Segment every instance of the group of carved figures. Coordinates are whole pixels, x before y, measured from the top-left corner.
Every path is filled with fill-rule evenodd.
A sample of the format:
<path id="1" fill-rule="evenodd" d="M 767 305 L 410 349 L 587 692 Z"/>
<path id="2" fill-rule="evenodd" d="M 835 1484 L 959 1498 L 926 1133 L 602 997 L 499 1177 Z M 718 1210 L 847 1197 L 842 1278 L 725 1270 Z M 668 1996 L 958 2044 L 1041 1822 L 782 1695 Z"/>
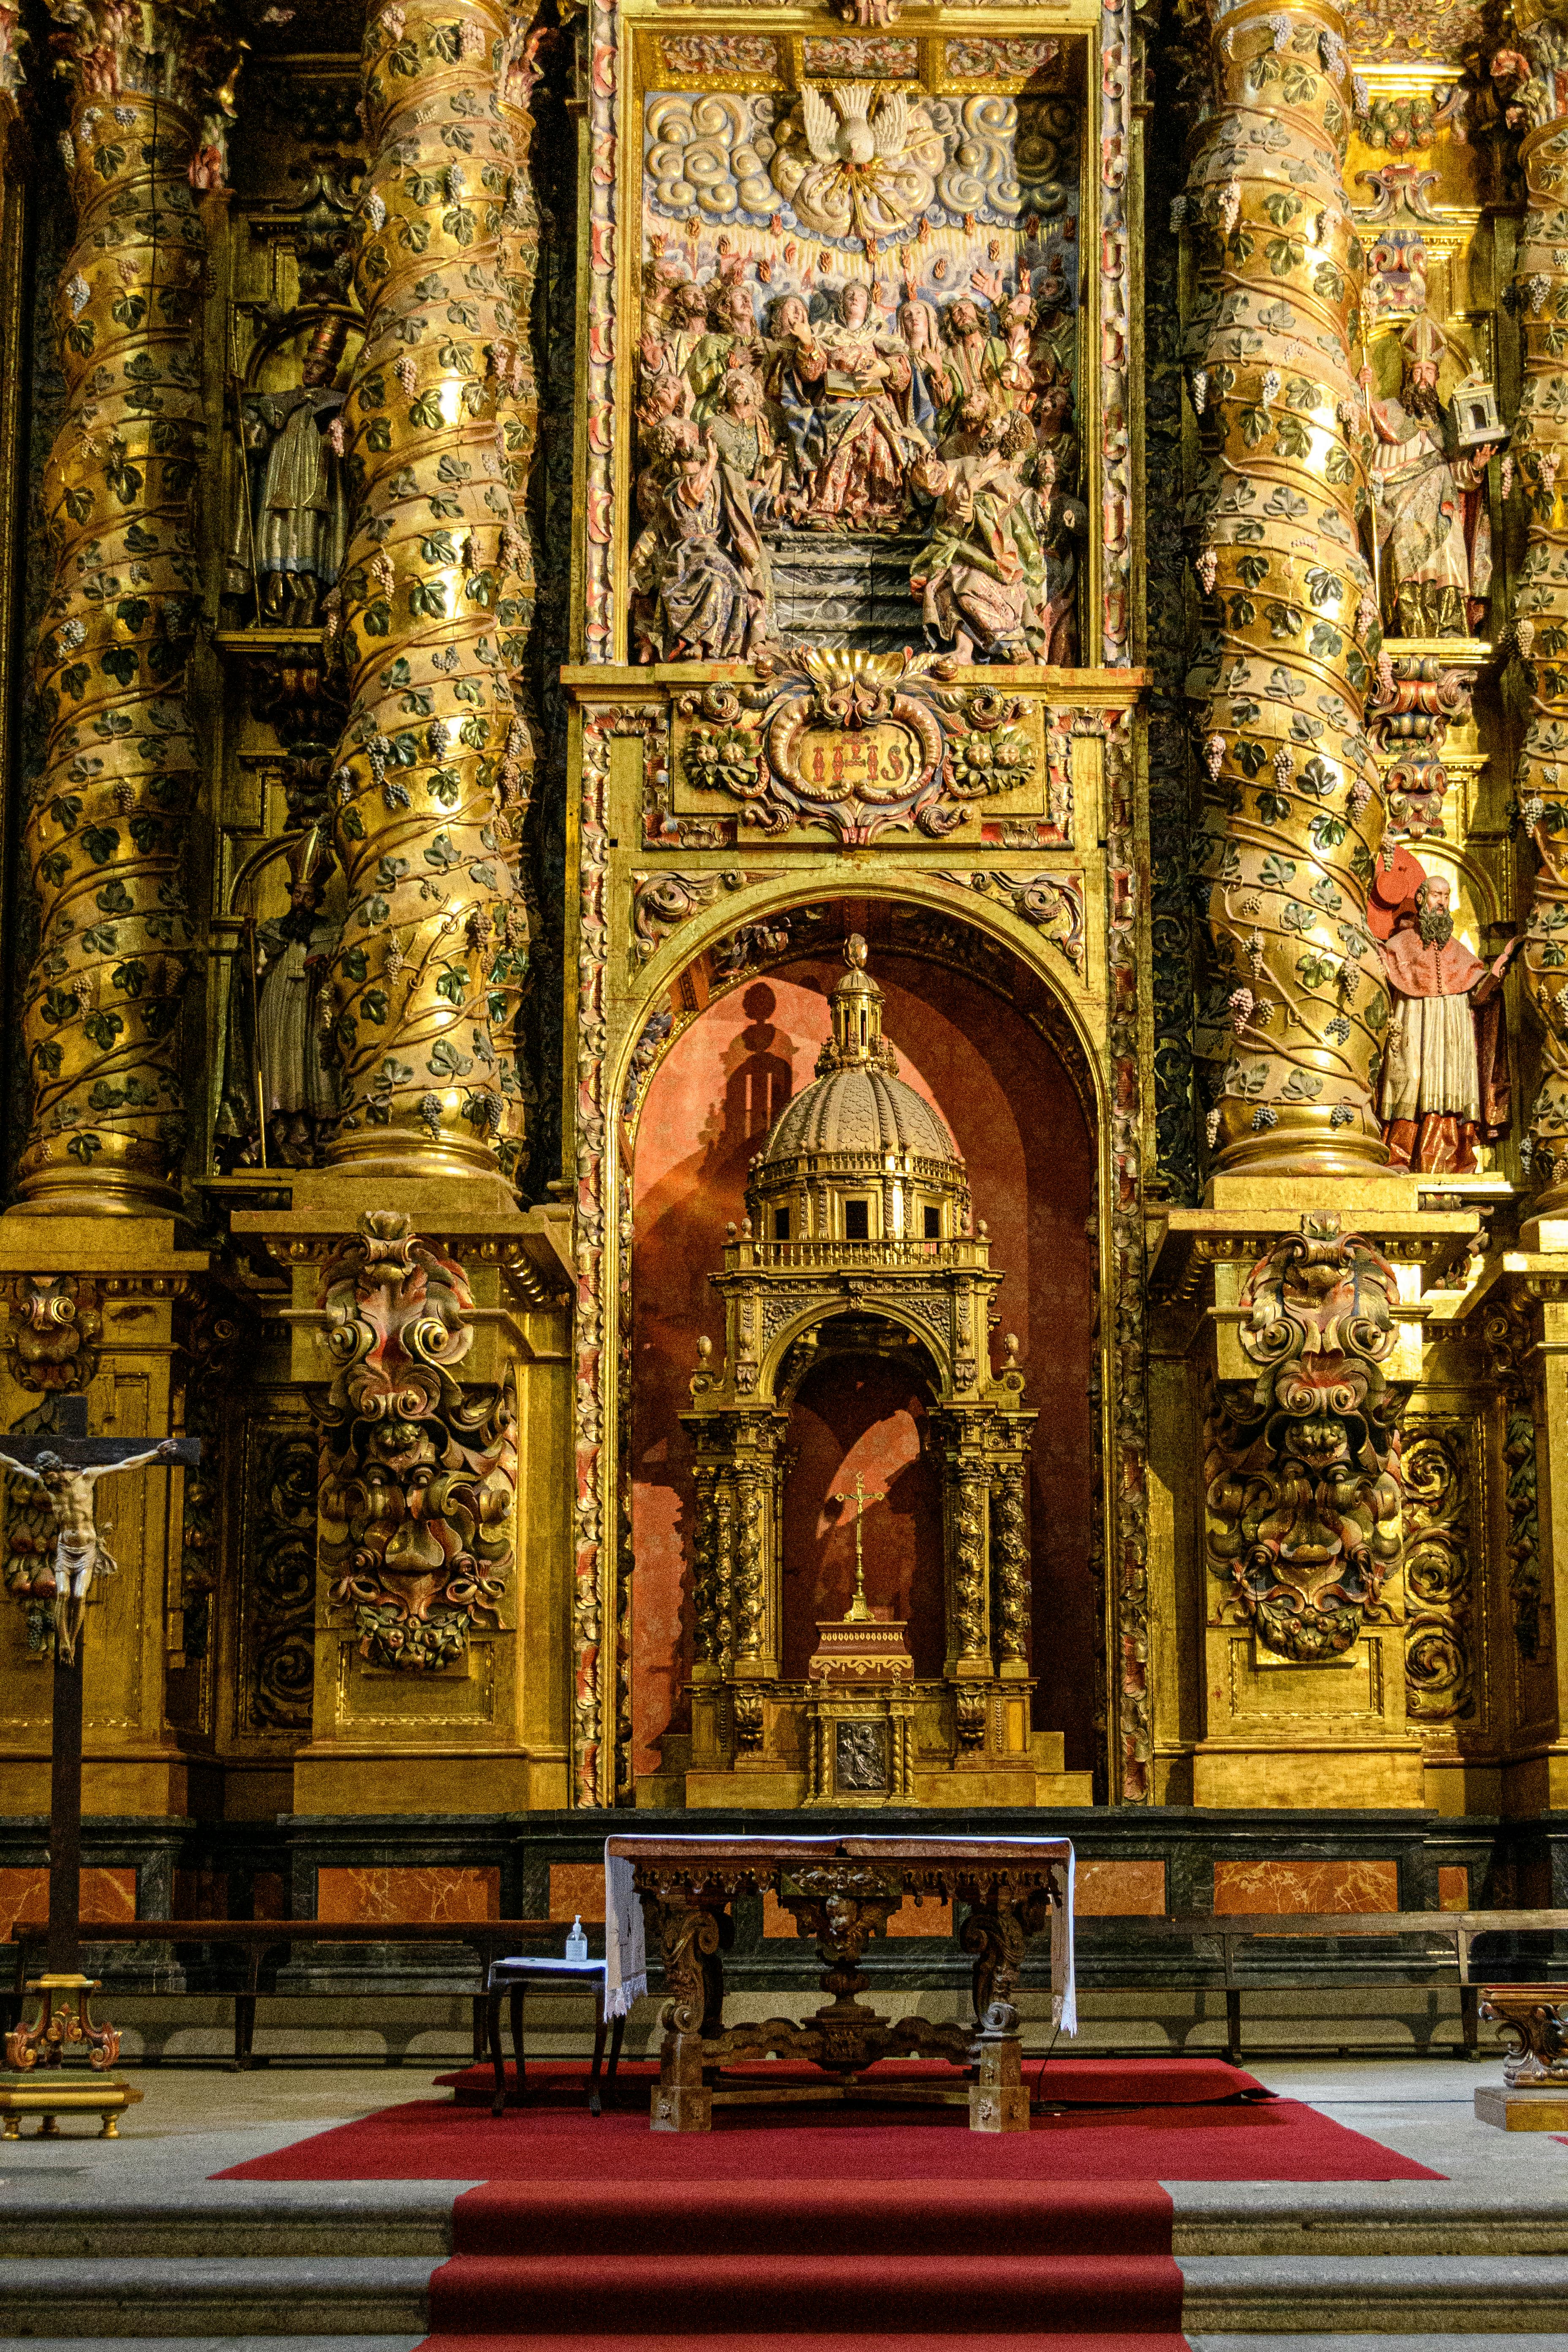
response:
<path id="1" fill-rule="evenodd" d="M 1043 269 L 1009 295 L 1000 277 L 981 272 L 942 309 L 912 289 L 879 318 L 877 289 L 858 277 L 836 288 L 777 293 L 761 320 L 743 265 L 730 260 L 704 285 L 659 258 L 647 271 L 638 395 L 640 531 L 630 561 L 636 651 L 640 661 L 743 658 L 776 637 L 769 541 L 817 532 L 919 537 L 910 581 L 929 642 L 965 660 L 1072 662 L 1076 659 L 1075 585 L 1087 511 L 1079 497 L 1079 446 L 1071 424 L 1070 308 L 1060 271 Z"/>

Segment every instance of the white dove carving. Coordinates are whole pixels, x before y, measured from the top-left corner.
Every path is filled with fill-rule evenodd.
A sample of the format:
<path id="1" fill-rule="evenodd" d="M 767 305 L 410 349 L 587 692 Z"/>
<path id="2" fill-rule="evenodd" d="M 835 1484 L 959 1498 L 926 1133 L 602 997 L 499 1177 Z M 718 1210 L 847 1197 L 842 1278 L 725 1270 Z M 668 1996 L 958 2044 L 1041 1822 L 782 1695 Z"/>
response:
<path id="1" fill-rule="evenodd" d="M 872 83 L 829 84 L 827 96 L 810 84 L 802 90 L 803 118 L 811 152 L 818 163 L 846 164 L 861 170 L 880 161 L 896 162 L 909 142 L 909 100 L 902 91 L 885 94 L 873 121 L 868 111 L 877 91 Z"/>
<path id="2" fill-rule="evenodd" d="M 875 83 L 853 82 L 804 87 L 800 100 L 800 122 L 807 152 L 803 154 L 799 139 L 782 141 L 771 165 L 774 183 L 792 203 L 803 227 L 834 236 L 859 236 L 871 252 L 881 239 L 905 233 L 932 196 L 934 171 L 942 163 L 942 142 L 917 100 L 902 89 L 879 92 Z"/>

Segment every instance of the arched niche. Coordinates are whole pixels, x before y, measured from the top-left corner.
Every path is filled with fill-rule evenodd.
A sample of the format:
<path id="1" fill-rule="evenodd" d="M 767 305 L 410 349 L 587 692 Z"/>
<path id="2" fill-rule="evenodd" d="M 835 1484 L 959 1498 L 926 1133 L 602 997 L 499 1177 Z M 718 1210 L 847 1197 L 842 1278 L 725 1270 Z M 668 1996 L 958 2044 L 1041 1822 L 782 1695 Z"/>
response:
<path id="1" fill-rule="evenodd" d="M 727 1224 L 742 1220 L 747 1168 L 785 1102 L 812 1077 L 848 931 L 868 934 L 902 1077 L 941 1109 L 968 1165 L 975 1214 L 989 1225 L 992 1265 L 1004 1270 L 992 1360 L 1000 1365 L 1003 1335 L 1016 1334 L 1029 1405 L 1038 1411 L 1028 1462 L 1036 1727 L 1063 1733 L 1065 1769 L 1100 1772 L 1105 1667 L 1102 1509 L 1097 1439 L 1100 1391 L 1097 1220 L 1099 1147 L 1092 1076 L 1060 1000 L 1035 970 L 981 929 L 900 903 L 817 901 L 739 943 L 723 938 L 679 977 L 651 1012 L 621 1103 L 630 1233 L 621 1457 L 632 1566 L 629 1688 L 633 1779 L 679 1774 L 693 1652 L 689 1586 L 695 1503 L 689 1446 L 680 1424 L 701 1338 L 719 1340 L 723 1322 L 708 1277 L 722 1265 Z"/>
<path id="2" fill-rule="evenodd" d="M 939 1384 L 928 1353 L 889 1328 L 868 1329 L 862 1318 L 839 1317 L 824 1323 L 791 1352 L 778 1392 L 789 1413 L 789 1466 L 784 1489 L 783 1673 L 788 1680 L 805 1679 L 820 1622 L 845 1618 L 855 1591 L 857 1477 L 869 1500 L 860 1515 L 865 1594 L 875 1612 L 904 1623 L 917 1676 L 935 1678 L 943 1669 L 942 1485 L 928 1424 L 928 1412 Z"/>

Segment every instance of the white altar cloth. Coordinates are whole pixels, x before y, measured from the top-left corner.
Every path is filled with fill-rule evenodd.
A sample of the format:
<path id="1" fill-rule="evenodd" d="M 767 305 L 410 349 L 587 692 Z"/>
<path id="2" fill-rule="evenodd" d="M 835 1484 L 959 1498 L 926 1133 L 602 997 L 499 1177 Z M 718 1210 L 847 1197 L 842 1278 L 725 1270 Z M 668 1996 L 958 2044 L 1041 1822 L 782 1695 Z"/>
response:
<path id="1" fill-rule="evenodd" d="M 605 2014 L 623 2018 L 647 1990 L 646 1936 L 642 1904 L 634 1885 L 635 1850 L 639 1843 L 664 1843 L 677 1833 L 667 1830 L 642 1836 L 619 1832 L 606 1840 L 605 1854 Z M 1053 1916 L 1051 1933 L 1052 2017 L 1058 2030 L 1075 2037 L 1077 2025 L 1074 1956 L 1074 1886 L 1076 1858 L 1070 1841 L 1044 1838 L 956 1837 L 931 1833 L 921 1842 L 956 1847 L 1060 1843 L 1066 1846 L 1066 1889 L 1060 1916 Z M 857 1851 L 909 1843 L 909 1837 L 880 1839 L 856 1831 L 816 1838 L 790 1836 L 789 1843 L 834 1851 L 852 1843 Z M 734 1844 L 734 1834 L 705 1838 L 679 1833 L 683 1843 Z"/>

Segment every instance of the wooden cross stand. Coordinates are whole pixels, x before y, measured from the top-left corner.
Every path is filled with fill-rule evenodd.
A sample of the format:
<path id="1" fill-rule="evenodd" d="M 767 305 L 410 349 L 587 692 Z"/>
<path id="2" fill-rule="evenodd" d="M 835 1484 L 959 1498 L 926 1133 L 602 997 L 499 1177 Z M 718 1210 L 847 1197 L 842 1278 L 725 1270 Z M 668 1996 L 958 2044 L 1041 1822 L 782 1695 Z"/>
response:
<path id="1" fill-rule="evenodd" d="M 41 1496 L 55 1534 L 54 1660 L 47 1969 L 26 1990 L 38 1996 L 37 2014 L 6 2036 L 5 2057 L 13 2074 L 0 2081 L 0 2108 L 7 2138 L 18 2137 L 22 2113 L 39 2113 L 43 2133 L 53 2133 L 57 2113 L 86 2111 L 102 2116 L 102 2137 L 117 2137 L 117 2114 L 142 2096 L 139 2089 L 107 2075 L 119 2053 L 120 2036 L 111 2024 L 93 2022 L 89 2006 L 98 1983 L 79 1972 L 84 1642 L 87 1603 L 94 1575 L 115 1567 L 95 1523 L 94 1491 L 99 1478 L 116 1471 L 161 1464 L 199 1464 L 199 1439 L 124 1440 L 89 1436 L 85 1398 L 66 1395 L 58 1400 L 57 1432 L 31 1436 L 6 1435 L 0 1442 L 0 1470 L 10 1470 Z M 66 2050 L 85 2046 L 91 2074 L 62 2068 Z"/>

